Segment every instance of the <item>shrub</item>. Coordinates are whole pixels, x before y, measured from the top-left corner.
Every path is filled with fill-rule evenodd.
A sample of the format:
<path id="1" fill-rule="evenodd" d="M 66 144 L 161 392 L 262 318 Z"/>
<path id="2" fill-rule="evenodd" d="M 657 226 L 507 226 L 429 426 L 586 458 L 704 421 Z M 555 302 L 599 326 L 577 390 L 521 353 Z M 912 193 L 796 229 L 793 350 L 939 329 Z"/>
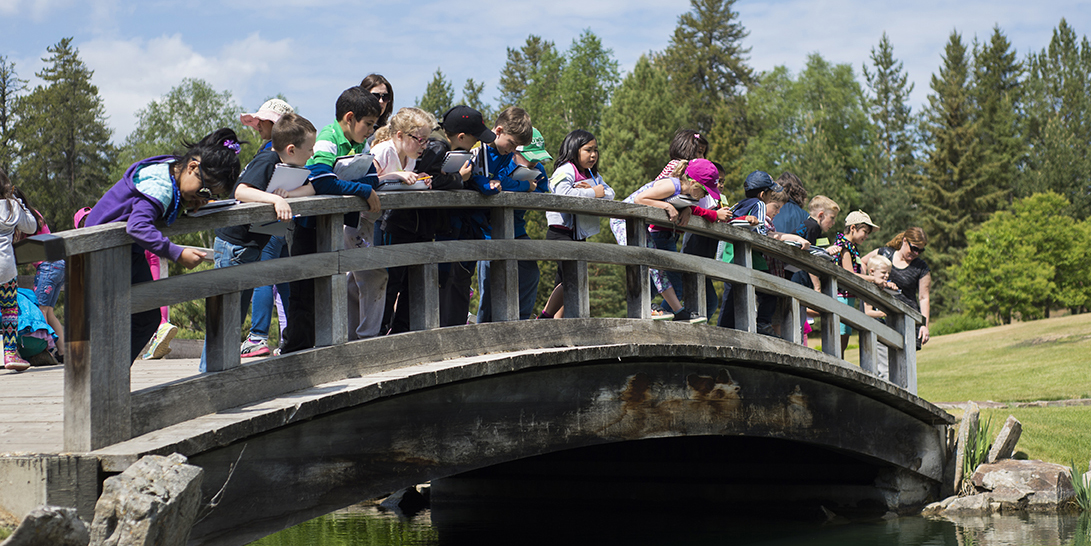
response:
<path id="1" fill-rule="evenodd" d="M 930 325 L 930 335 L 935 336 L 958 333 L 965 331 L 969 331 L 991 327 L 997 324 L 987 319 L 963 315 L 949 315 L 933 321 Z"/>

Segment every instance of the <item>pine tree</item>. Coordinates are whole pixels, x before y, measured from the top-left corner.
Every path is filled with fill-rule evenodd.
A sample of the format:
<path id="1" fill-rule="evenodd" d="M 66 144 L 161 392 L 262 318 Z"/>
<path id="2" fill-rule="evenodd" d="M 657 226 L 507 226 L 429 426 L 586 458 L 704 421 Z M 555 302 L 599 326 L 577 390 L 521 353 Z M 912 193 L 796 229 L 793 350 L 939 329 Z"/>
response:
<path id="1" fill-rule="evenodd" d="M 445 77 L 440 68 L 437 68 L 430 83 L 427 86 L 424 95 L 417 102 L 417 106 L 421 109 L 432 113 L 438 119 L 442 119 L 442 115 L 450 109 L 454 104 L 454 93 L 452 85 Z"/>
<path id="2" fill-rule="evenodd" d="M 565 66 L 565 58 L 557 50 L 553 42 L 545 40 L 538 36 L 529 35 L 523 47 L 519 49 L 508 48 L 506 65 L 501 70 L 499 89 L 501 94 L 498 100 L 501 110 L 511 106 L 521 107 L 529 113 L 533 124 L 542 134 L 551 150 L 557 150 L 568 130 L 562 114 L 561 87 L 561 76 Z"/>
<path id="3" fill-rule="evenodd" d="M 507 48 L 507 61 L 501 72 L 499 87 L 501 95 L 497 100 L 500 109 L 521 105 L 528 85 L 534 81 L 543 61 L 543 57 L 556 56 L 556 51 L 554 43 L 543 39 L 539 36 L 529 35 L 523 47 L 519 49 Z"/>
<path id="4" fill-rule="evenodd" d="M 15 137 L 16 113 L 16 103 L 19 93 L 25 90 L 27 82 L 18 78 L 15 68 L 15 63 L 4 56 L 0 55 L 0 168 L 14 179 L 15 175 L 13 171 L 17 153 L 17 141 Z"/>
<path id="5" fill-rule="evenodd" d="M 475 109 L 481 113 L 487 125 L 497 115 L 490 105 L 486 104 L 482 98 L 485 86 L 484 82 L 477 83 L 474 79 L 470 78 L 466 82 L 463 88 L 463 95 L 462 104 Z M 437 117 L 441 122 L 443 118 Z"/>
<path id="6" fill-rule="evenodd" d="M 861 190 L 861 204 L 864 210 L 893 230 L 910 227 L 914 212 L 910 197 L 915 169 L 914 153 L 916 146 L 913 118 L 908 101 L 914 87 L 910 82 L 901 62 L 894 58 L 892 45 L 885 31 L 878 46 L 871 49 L 872 72 L 865 63 L 862 68 L 868 90 L 865 104 L 872 127 L 873 145 L 867 155 L 868 168 Z"/>
<path id="7" fill-rule="evenodd" d="M 983 174 L 992 190 L 999 192 L 1007 198 L 1017 185 L 1020 168 L 1025 159 L 1026 150 L 1017 113 L 1022 110 L 1022 83 L 1020 79 L 1024 70 L 1009 42 L 998 27 L 994 27 L 989 42 L 979 47 L 975 46 L 975 58 L 973 90 L 980 117 L 980 137 L 985 156 Z"/>
<path id="8" fill-rule="evenodd" d="M 97 87 L 91 83 L 93 72 L 80 60 L 77 49 L 72 46 L 72 38 L 65 38 L 47 49 L 51 56 L 43 59 L 47 66 L 35 75 L 45 81 L 20 101 L 17 130 L 21 148 L 25 151 L 19 163 L 20 185 L 38 210 L 44 214 L 54 229 L 70 228 L 71 213 L 79 207 L 93 205 L 111 184 L 109 174 L 116 152 L 110 142 L 111 130 L 107 127 L 105 111 Z"/>

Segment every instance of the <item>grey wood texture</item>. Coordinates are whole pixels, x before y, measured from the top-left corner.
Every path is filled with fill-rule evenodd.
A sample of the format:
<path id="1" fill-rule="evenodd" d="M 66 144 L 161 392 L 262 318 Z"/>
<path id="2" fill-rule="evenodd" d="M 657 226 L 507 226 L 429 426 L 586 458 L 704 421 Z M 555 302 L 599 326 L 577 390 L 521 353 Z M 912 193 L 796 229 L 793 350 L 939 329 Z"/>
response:
<path id="1" fill-rule="evenodd" d="M 565 311 L 564 318 L 590 318 L 589 297 L 589 283 L 587 262 L 580 260 L 565 260 L 560 262 L 564 289 L 564 305 Z"/>
<path id="2" fill-rule="evenodd" d="M 315 346 L 328 346 L 344 343 L 348 340 L 347 309 L 348 299 L 346 273 L 339 269 L 331 274 L 316 278 L 314 284 L 315 296 Z M 316 247 L 319 254 L 340 252 L 344 247 L 344 227 L 342 214 L 319 216 L 317 220 L 317 232 Z"/>
<path id="3" fill-rule="evenodd" d="M 519 296 L 518 263 L 512 259 L 490 260 L 490 273 L 489 271 L 492 321 L 499 321 L 519 320 Z M 491 235 L 494 240 L 500 240 L 509 241 L 514 239 L 514 223 L 513 210 L 508 208 L 494 208 L 491 212 Z"/>
<path id="4" fill-rule="evenodd" d="M 822 315 L 822 351 L 837 358 L 842 358 L 840 330 L 842 315 L 830 309 L 817 308 Z M 838 289 L 838 280 L 834 278 L 823 279 L 822 292 L 827 298 L 836 301 Z M 841 306 L 845 309 L 850 309 L 845 305 Z"/>
<path id="5" fill-rule="evenodd" d="M 438 287 L 439 283 L 438 264 L 433 263 L 409 267 L 410 319 L 410 329 L 416 331 L 434 329 L 440 326 Z"/>
<path id="6" fill-rule="evenodd" d="M 57 261 L 66 258 L 64 240 L 52 234 L 42 234 L 28 237 L 13 245 L 15 255 L 18 264 L 32 263 L 40 261 Z"/>
<path id="7" fill-rule="evenodd" d="M 757 333 L 756 320 L 756 311 L 757 303 L 755 287 L 751 282 L 740 281 L 732 284 L 732 298 L 735 316 L 735 327 L 740 330 L 752 333 Z M 753 271 L 753 257 L 751 243 L 744 243 L 735 245 L 733 263 L 739 268 L 746 271 Z"/>
<path id="8" fill-rule="evenodd" d="M 645 319 L 651 318 L 650 307 L 651 303 L 650 268 L 645 264 L 631 264 L 626 266 L 626 290 L 627 314 L 628 318 Z M 626 240 L 628 245 L 640 248 L 645 247 L 648 235 L 647 225 L 642 219 L 628 218 L 626 222 Z"/>
<path id="9" fill-rule="evenodd" d="M 239 291 L 206 298 L 206 334 L 205 341 L 206 369 L 210 372 L 217 372 L 236 367 L 241 364 L 240 346 L 241 328 L 240 317 L 241 295 Z"/>

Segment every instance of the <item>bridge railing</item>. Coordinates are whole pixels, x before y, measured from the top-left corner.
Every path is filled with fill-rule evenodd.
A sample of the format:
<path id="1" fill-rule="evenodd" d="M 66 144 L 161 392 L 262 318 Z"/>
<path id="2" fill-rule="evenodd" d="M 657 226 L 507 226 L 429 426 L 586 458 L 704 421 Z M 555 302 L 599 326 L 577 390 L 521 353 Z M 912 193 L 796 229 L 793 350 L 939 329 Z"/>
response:
<path id="1" fill-rule="evenodd" d="M 336 346 L 347 343 L 347 284 L 343 276 L 349 271 L 409 266 L 411 330 L 430 330 L 439 326 L 438 264 L 459 261 L 491 260 L 492 320 L 518 320 L 518 259 L 561 262 L 566 318 L 589 318 L 588 262 L 625 266 L 627 313 L 629 319 L 650 319 L 650 268 L 683 272 L 687 297 L 705 317 L 705 278 L 733 283 L 733 307 L 737 329 L 756 333 L 756 291 L 788 298 L 782 332 L 787 341 L 802 343 L 800 325 L 807 307 L 822 314 L 822 351 L 841 359 L 840 324 L 845 322 L 860 332 L 860 368 L 875 375 L 880 343 L 889 350 L 889 381 L 916 394 L 915 337 L 921 314 L 833 263 L 795 247 L 743 229 L 693 218 L 683 230 L 736 244 L 734 263 L 645 248 L 648 223 L 668 224 L 663 210 L 619 202 L 541 194 L 508 193 L 487 197 L 472 191 L 389 192 L 381 196 L 383 210 L 419 208 L 490 208 L 494 239 L 421 243 L 344 250 L 341 215 L 366 206 L 356 197 L 309 197 L 290 200 L 295 214 L 318 217 L 317 253 L 186 274 L 130 286 L 130 239 L 123 224 L 117 223 L 33 237 L 16 247 L 18 262 L 68 259 L 64 428 L 66 451 L 93 450 L 193 418 L 309 386 L 276 379 L 277 373 L 228 374 L 225 378 L 261 377 L 261 384 L 233 385 L 216 374 L 262 365 L 279 370 L 315 365 L 303 352 L 242 366 L 239 352 L 241 291 L 277 283 L 315 278 L 316 347 Z M 130 314 L 197 299 L 206 299 L 206 345 L 208 374 L 150 392 L 130 393 Z M 513 210 L 558 211 L 626 219 L 628 245 L 514 239 Z M 169 236 L 276 219 L 271 205 L 244 204 L 206 216 L 182 218 L 162 231 Z M 752 268 L 754 251 L 818 275 L 822 293 Z M 886 325 L 835 299 L 840 287 L 887 313 Z M 305 376 L 312 384 L 344 378 L 317 372 Z"/>

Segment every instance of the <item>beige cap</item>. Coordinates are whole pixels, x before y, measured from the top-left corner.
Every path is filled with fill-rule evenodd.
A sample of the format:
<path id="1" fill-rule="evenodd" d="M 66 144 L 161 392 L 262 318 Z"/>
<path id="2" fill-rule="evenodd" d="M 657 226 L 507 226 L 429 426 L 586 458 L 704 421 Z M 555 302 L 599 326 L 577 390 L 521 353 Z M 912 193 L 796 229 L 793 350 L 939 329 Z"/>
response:
<path id="1" fill-rule="evenodd" d="M 244 125 L 257 129 L 261 120 L 267 120 L 276 123 L 282 115 L 289 113 L 294 113 L 294 109 L 289 104 L 282 100 L 273 98 L 267 101 L 254 114 L 241 114 L 240 119 Z"/>
<path id="2" fill-rule="evenodd" d="M 869 215 L 861 210 L 857 210 L 849 213 L 846 218 L 845 225 L 847 227 L 860 224 L 866 224 L 877 230 L 881 227 L 873 223 Z"/>

